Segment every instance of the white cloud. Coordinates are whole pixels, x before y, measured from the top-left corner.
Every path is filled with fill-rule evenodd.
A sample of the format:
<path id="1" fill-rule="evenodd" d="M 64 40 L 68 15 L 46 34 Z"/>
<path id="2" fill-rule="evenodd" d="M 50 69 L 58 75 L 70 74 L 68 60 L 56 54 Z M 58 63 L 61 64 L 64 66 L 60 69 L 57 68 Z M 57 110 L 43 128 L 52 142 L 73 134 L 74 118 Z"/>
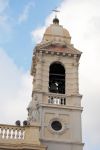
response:
<path id="1" fill-rule="evenodd" d="M 100 60 L 100 9 L 100 1 L 96 0 L 87 1 L 87 0 L 82 1 L 78 0 L 63 0 L 59 7 L 60 12 L 58 15 L 59 20 L 61 25 L 68 29 L 72 37 L 72 43 L 74 44 L 76 48 L 77 48 L 84 52 L 80 61 L 80 91 L 83 95 L 82 104 L 84 108 L 83 115 L 83 123 L 84 139 L 85 145 L 84 150 L 88 150 L 91 146 L 91 150 L 96 149 L 100 149 L 100 128 L 99 130 L 100 124 L 100 119 L 99 115 L 100 111 L 99 112 L 100 101 L 99 99 L 100 95 L 100 91 L 99 93 L 100 87 L 100 66 L 99 68 Z M 46 28 L 49 23 L 52 22 L 52 14 L 46 18 L 45 25 L 36 30 L 32 31 L 33 39 L 34 41 L 39 42 L 40 41 L 45 28 Z"/>
<path id="2" fill-rule="evenodd" d="M 18 119 L 22 121 L 25 119 L 27 119 L 27 113 L 26 109 L 30 100 L 31 100 L 31 93 L 32 89 L 31 86 L 32 84 L 31 77 L 29 74 L 29 72 L 25 72 L 25 73 L 15 65 L 12 59 L 6 54 L 4 50 L 0 48 L 0 92 L 1 90 L 0 95 L 0 122 L 3 123 L 14 124 L 17 119 L 18 121 Z"/>
<path id="3" fill-rule="evenodd" d="M 9 1 L 7 0 L 0 0 L 0 13 L 3 13 L 9 5 Z"/>
<path id="4" fill-rule="evenodd" d="M 0 27 L 1 29 L 0 30 L 3 30 L 5 32 L 10 32 L 12 30 L 11 27 L 10 23 L 8 23 L 9 21 L 8 22 L 9 18 L 8 16 L 0 16 Z"/>
<path id="5" fill-rule="evenodd" d="M 19 22 L 20 23 L 21 23 L 27 20 L 29 16 L 30 10 L 33 9 L 34 5 L 35 5 L 33 1 L 31 1 L 26 5 L 25 5 L 24 9 L 20 15 L 18 20 Z"/>
<path id="6" fill-rule="evenodd" d="M 32 39 L 33 43 L 35 41 L 37 43 L 39 43 L 41 40 L 43 36 L 43 34 L 45 31 L 46 27 L 40 28 L 38 27 L 36 30 L 31 32 Z"/>
<path id="7" fill-rule="evenodd" d="M 0 43 L 3 43 L 4 41 L 8 41 L 10 38 L 12 34 L 12 22 L 11 24 L 12 20 L 11 22 L 12 18 L 11 20 L 10 15 L 9 17 L 7 11 L 9 7 L 9 0 L 0 0 Z"/>
<path id="8" fill-rule="evenodd" d="M 32 40 L 33 41 L 37 43 L 41 42 L 43 35 L 47 27 L 51 24 L 51 19 L 52 21 L 53 14 L 49 14 L 51 15 L 47 18 L 46 17 L 45 24 L 43 27 L 38 27 L 34 30 L 31 32 Z"/>
<path id="9" fill-rule="evenodd" d="M 3 43 L 5 43 L 11 40 L 12 39 L 13 31 L 13 26 L 11 22 L 11 18 L 9 16 L 3 15 L 5 16 L 0 16 L 0 44 Z"/>

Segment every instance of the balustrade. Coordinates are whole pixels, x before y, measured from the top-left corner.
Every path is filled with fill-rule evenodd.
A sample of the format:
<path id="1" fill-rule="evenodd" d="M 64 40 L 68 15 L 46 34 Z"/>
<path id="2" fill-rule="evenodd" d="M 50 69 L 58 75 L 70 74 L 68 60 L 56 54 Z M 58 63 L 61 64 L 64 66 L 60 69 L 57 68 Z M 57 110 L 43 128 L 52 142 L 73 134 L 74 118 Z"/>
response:
<path id="1" fill-rule="evenodd" d="M 40 127 L 38 123 L 35 123 L 31 125 L 22 126 L 18 126 L 10 125 L 0 124 L 0 150 L 3 149 L 27 149 L 28 146 L 29 148 L 30 149 L 34 149 L 34 150 L 36 149 L 36 145 L 40 146 L 38 145 L 40 145 L 39 135 L 39 131 Z M 43 149 L 41 148 L 43 150 L 45 149 L 43 146 Z"/>
<path id="2" fill-rule="evenodd" d="M 66 99 L 64 95 L 62 94 L 61 96 L 61 94 L 54 96 L 56 95 L 51 94 L 49 95 L 48 96 L 48 103 L 51 104 L 64 105 L 66 105 Z"/>
<path id="3" fill-rule="evenodd" d="M 18 140 L 23 139 L 24 139 L 24 134 L 25 130 L 24 127 L 20 127 L 7 125 L 0 125 L 0 139 L 20 139 Z"/>

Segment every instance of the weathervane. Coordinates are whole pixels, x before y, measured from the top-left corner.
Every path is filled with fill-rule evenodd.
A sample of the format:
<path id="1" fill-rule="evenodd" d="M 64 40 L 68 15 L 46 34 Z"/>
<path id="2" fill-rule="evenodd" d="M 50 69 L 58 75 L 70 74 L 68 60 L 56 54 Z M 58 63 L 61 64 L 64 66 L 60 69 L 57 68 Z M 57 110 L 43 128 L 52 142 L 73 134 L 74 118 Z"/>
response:
<path id="1" fill-rule="evenodd" d="M 56 8 L 51 11 L 55 12 L 55 18 L 57 18 L 57 13 L 61 11 L 57 10 L 57 8 Z"/>

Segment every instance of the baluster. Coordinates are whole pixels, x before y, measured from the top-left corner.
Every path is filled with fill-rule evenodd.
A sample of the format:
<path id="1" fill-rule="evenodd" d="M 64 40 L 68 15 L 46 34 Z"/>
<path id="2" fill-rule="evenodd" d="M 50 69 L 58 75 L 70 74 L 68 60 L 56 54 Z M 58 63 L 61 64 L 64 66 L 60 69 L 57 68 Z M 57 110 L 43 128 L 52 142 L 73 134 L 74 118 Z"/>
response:
<path id="1" fill-rule="evenodd" d="M 19 129 L 16 129 L 17 132 L 16 137 L 18 140 L 19 138 Z"/>
<path id="2" fill-rule="evenodd" d="M 12 129 L 12 139 L 15 139 L 15 129 Z"/>
<path id="3" fill-rule="evenodd" d="M 50 105 L 51 103 L 51 95 L 50 97 Z"/>
<path id="4" fill-rule="evenodd" d="M 59 98 L 57 96 L 56 99 L 57 103 L 55 104 L 59 105 Z"/>
<path id="5" fill-rule="evenodd" d="M 1 126 L 0 128 L 0 140 L 1 138 Z"/>
<path id="6" fill-rule="evenodd" d="M 25 136 L 25 129 L 23 129 L 23 140 Z"/>
<path id="7" fill-rule="evenodd" d="M 24 139 L 24 135 L 25 131 L 24 129 L 21 129 L 21 139 Z"/>
<path id="8" fill-rule="evenodd" d="M 7 137 L 7 128 L 5 128 L 4 137 L 5 140 Z"/>
<path id="9" fill-rule="evenodd" d="M 56 97 L 56 104 L 59 105 L 59 97 Z"/>
<path id="10" fill-rule="evenodd" d="M 53 97 L 51 95 L 51 105 L 53 102 Z"/>
<path id="11" fill-rule="evenodd" d="M 48 103 L 52 103 L 50 102 L 51 100 L 49 99 L 51 99 L 49 95 L 48 99 Z"/>
<path id="12" fill-rule="evenodd" d="M 20 138 L 23 139 L 23 129 L 21 129 L 20 132 Z"/>
<path id="13" fill-rule="evenodd" d="M 11 137 L 11 128 L 8 128 L 8 139 L 12 138 Z"/>
<path id="14" fill-rule="evenodd" d="M 61 99 L 62 98 L 58 97 L 59 101 L 59 105 L 61 105 Z"/>
<path id="15" fill-rule="evenodd" d="M 3 137 L 3 128 L 1 126 L 0 136 L 1 140 Z"/>
<path id="16" fill-rule="evenodd" d="M 64 97 L 64 105 L 66 105 L 66 99 Z"/>
<path id="17" fill-rule="evenodd" d="M 53 97 L 53 104 L 55 104 L 55 97 Z"/>
<path id="18" fill-rule="evenodd" d="M 55 98 L 56 102 L 55 104 L 58 104 L 58 100 L 56 96 Z"/>

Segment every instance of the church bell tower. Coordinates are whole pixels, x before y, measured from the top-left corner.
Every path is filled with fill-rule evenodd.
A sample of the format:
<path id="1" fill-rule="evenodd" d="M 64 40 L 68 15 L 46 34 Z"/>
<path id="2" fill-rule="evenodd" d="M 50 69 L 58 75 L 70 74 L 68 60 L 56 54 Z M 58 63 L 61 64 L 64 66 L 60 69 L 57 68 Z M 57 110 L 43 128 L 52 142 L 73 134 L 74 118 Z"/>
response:
<path id="1" fill-rule="evenodd" d="M 81 115 L 82 111 L 81 102 L 82 95 L 79 94 L 79 83 L 78 78 L 79 80 L 78 73 L 79 61 L 81 54 L 80 50 L 75 49 L 71 42 L 71 37 L 68 31 L 63 26 L 59 25 L 59 18 L 55 17 L 52 24 L 47 28 L 43 36 L 41 43 L 37 44 L 35 48 L 34 48 L 32 60 L 31 74 L 33 77 L 33 81 L 32 100 L 28 107 L 28 120 L 32 126 L 33 123 L 40 125 L 40 139 L 42 143 L 48 147 L 48 150 L 83 150 L 82 136 L 81 121 Z"/>

